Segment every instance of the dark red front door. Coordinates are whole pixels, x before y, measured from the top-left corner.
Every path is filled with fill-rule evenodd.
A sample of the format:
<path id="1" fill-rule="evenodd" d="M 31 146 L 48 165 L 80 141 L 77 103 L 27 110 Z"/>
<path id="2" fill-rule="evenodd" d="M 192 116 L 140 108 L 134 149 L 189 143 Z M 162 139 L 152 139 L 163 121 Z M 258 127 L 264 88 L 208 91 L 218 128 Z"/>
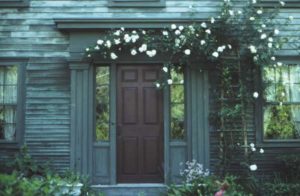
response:
<path id="1" fill-rule="evenodd" d="M 117 83 L 118 87 L 117 92 L 117 162 L 117 172 L 118 182 L 131 182 L 135 183 L 152 182 L 163 182 L 163 114 L 162 105 L 163 101 L 162 96 L 162 91 L 156 89 L 154 83 L 159 77 L 161 66 L 157 65 L 139 65 L 135 66 L 118 66 Z"/>

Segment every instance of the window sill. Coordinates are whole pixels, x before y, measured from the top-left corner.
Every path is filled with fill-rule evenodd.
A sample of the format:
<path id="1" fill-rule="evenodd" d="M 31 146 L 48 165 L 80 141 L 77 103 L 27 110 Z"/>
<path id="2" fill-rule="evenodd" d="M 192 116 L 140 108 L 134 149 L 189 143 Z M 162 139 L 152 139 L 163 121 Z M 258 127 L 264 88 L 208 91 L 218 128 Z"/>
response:
<path id="1" fill-rule="evenodd" d="M 113 8 L 127 7 L 132 8 L 164 8 L 165 6 L 165 0 L 151 0 L 147 1 L 139 0 L 134 1 L 130 0 L 108 0 L 108 7 Z"/>
<path id="2" fill-rule="evenodd" d="M 29 7 L 29 0 L 0 0 L 0 8 L 20 8 Z"/>

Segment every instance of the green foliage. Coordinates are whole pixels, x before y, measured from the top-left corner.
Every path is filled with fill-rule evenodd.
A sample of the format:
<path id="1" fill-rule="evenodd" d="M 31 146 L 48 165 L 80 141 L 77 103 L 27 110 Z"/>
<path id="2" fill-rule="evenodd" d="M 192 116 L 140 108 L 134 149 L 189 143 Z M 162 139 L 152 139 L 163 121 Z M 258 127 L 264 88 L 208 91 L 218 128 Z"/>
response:
<path id="1" fill-rule="evenodd" d="M 291 183 L 280 182 L 276 183 L 265 183 L 263 189 L 263 193 L 261 193 L 265 196 L 293 196 L 300 195 L 300 183 Z"/>
<path id="2" fill-rule="evenodd" d="M 287 155 L 282 155 L 278 157 L 279 162 L 279 166 L 278 167 L 281 178 L 288 182 L 298 182 L 299 184 L 300 176 L 300 154 L 291 154 Z"/>

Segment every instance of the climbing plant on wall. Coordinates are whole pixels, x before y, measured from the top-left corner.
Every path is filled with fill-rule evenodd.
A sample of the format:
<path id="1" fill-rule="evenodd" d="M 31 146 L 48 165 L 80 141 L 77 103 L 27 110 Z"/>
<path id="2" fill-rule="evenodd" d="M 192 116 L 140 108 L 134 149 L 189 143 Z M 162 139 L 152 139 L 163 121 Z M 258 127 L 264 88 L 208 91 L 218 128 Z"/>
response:
<path id="1" fill-rule="evenodd" d="M 232 6 L 231 0 L 225 0 L 222 4 L 222 6 L 218 16 L 209 18 L 200 22 L 192 22 L 188 25 L 173 24 L 169 27 L 157 30 L 141 29 L 112 29 L 106 32 L 96 41 L 95 45 L 86 48 L 86 58 L 99 57 L 115 61 L 124 54 L 134 56 L 143 55 L 149 58 L 153 58 L 160 55 L 168 58 L 168 62 L 162 69 L 163 77 L 155 83 L 158 88 L 162 88 L 173 83 L 170 70 L 182 71 L 184 66 L 190 66 L 195 70 L 200 70 L 208 65 L 215 70 L 215 89 L 214 93 L 217 98 L 217 104 L 216 111 L 212 111 L 210 120 L 218 131 L 219 135 L 219 143 L 220 173 L 225 173 L 230 166 L 235 155 L 234 153 L 241 153 L 244 157 L 248 157 L 250 147 L 248 135 L 249 127 L 247 127 L 248 117 L 248 110 L 258 96 L 263 96 L 263 94 L 254 88 L 253 81 L 256 74 L 262 67 L 269 66 L 283 66 L 282 63 L 277 61 L 276 54 L 288 40 L 280 35 L 280 31 L 278 27 L 282 25 L 287 25 L 294 19 L 291 15 L 284 23 L 276 19 L 280 7 L 286 4 L 280 1 L 274 9 L 262 9 L 256 0 L 250 0 L 244 8 Z M 237 142 L 242 147 L 242 151 L 237 150 Z"/>

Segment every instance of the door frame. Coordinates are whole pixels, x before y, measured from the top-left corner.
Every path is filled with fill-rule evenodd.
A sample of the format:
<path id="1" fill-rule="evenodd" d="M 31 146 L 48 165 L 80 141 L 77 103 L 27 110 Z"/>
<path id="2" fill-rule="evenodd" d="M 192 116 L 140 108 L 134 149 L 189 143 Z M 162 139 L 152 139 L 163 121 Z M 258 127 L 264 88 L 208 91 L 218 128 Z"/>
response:
<path id="1" fill-rule="evenodd" d="M 110 99 L 111 97 L 110 106 L 110 147 L 111 145 L 110 152 L 111 156 L 110 157 L 111 166 L 110 168 L 111 184 L 116 184 L 117 182 L 117 142 L 116 144 L 117 136 L 116 124 L 117 120 L 117 113 L 116 115 L 117 110 L 116 106 L 117 102 L 117 64 L 130 64 L 134 65 L 145 64 L 161 64 L 163 67 L 166 63 L 162 61 L 141 61 L 143 62 L 137 61 L 122 61 L 118 62 L 110 63 L 110 71 L 111 75 L 110 82 Z M 163 90 L 163 128 L 164 134 L 163 132 L 164 141 L 163 139 L 164 159 L 163 163 L 164 165 L 164 182 L 166 185 L 169 181 L 169 172 L 170 174 L 169 165 L 169 139 L 170 141 L 169 134 L 169 127 L 170 127 L 169 123 L 170 119 L 169 98 L 169 91 L 166 87 Z"/>

